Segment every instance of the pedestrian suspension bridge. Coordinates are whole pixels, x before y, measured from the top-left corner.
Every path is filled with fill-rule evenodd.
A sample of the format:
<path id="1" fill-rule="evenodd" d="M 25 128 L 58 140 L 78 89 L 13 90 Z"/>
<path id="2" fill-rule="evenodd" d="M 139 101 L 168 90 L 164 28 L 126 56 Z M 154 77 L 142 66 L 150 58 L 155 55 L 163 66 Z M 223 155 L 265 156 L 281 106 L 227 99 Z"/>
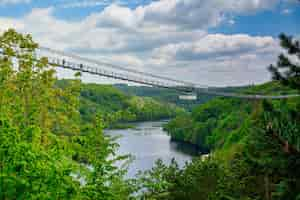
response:
<path id="1" fill-rule="evenodd" d="M 180 95 L 178 96 L 182 99 L 187 100 L 196 100 L 198 95 L 204 94 L 216 96 L 230 97 L 248 99 L 284 99 L 298 97 L 300 96 L 299 94 L 278 95 L 274 96 L 270 95 L 252 94 L 244 94 L 225 92 L 220 92 L 211 87 L 194 83 L 157 75 L 150 73 L 139 71 L 125 67 L 123 67 L 104 62 L 78 56 L 78 55 L 68 53 L 61 51 L 55 50 L 45 47 L 39 47 L 36 52 L 36 56 L 38 59 L 42 57 L 47 57 L 50 65 L 57 67 L 90 74 L 134 83 L 156 87 L 169 89 L 178 91 Z"/>

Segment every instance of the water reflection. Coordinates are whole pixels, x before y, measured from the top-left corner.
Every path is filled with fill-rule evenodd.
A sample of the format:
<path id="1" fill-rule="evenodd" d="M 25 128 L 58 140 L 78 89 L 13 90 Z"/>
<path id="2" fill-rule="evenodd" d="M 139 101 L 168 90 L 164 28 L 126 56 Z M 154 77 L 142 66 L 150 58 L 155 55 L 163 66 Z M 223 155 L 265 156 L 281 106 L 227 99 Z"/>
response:
<path id="1" fill-rule="evenodd" d="M 114 137 L 117 136 L 122 136 L 116 141 L 121 145 L 117 153 L 119 155 L 130 154 L 134 156 L 135 158 L 129 169 L 128 176 L 132 177 L 140 170 L 145 171 L 143 170 L 151 169 L 155 161 L 160 158 L 166 163 L 170 163 L 173 157 L 178 162 L 179 166 L 183 166 L 184 164 L 192 159 L 192 157 L 198 154 L 198 149 L 192 146 L 182 143 L 178 143 L 170 140 L 170 135 L 169 137 L 162 127 L 166 121 L 161 122 L 145 122 L 136 124 L 136 128 L 132 129 L 120 130 L 108 130 L 104 132 L 109 135 Z"/>
<path id="2" fill-rule="evenodd" d="M 170 144 L 170 145 L 173 151 L 175 151 L 179 153 L 184 153 L 188 155 L 195 156 L 197 156 L 201 154 L 199 149 L 197 147 L 190 144 L 185 143 L 176 141 L 172 141 L 171 139 Z"/>

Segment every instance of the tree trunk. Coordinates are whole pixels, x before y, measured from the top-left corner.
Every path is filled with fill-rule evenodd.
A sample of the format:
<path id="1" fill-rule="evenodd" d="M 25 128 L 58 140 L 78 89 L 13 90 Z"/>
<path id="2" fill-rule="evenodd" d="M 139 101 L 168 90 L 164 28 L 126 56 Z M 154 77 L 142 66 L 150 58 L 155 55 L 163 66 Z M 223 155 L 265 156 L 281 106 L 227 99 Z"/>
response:
<path id="1" fill-rule="evenodd" d="M 290 153 L 290 150 L 288 141 L 285 141 L 284 146 L 284 152 L 289 153 Z"/>
<path id="2" fill-rule="evenodd" d="M 272 199 L 270 189 L 270 182 L 268 174 L 267 176 L 266 174 L 264 178 L 265 186 L 265 199 L 267 200 L 271 200 Z"/>

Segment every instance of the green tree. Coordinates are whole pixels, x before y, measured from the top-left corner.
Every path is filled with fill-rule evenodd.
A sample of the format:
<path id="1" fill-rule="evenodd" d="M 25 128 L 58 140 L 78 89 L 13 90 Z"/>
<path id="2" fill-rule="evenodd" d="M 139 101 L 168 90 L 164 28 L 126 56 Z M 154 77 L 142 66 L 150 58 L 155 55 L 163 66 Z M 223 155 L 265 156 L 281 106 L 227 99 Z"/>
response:
<path id="1" fill-rule="evenodd" d="M 54 86 L 56 81 L 55 74 L 55 70 L 48 63 L 47 57 L 38 59 L 35 55 L 35 51 L 38 46 L 32 39 L 30 35 L 23 36 L 13 30 L 9 30 L 0 37 L 0 47 L 5 55 L 0 58 L 1 83 L 0 106 L 0 113 L 6 113 L 20 128 L 24 128 L 30 125 L 38 125 L 44 134 L 54 129 L 56 133 L 65 134 L 77 134 L 80 128 L 71 122 L 79 122 L 78 101 L 79 88 L 73 87 L 76 85 L 71 85 L 71 87 L 67 87 L 63 90 Z M 43 135 L 42 139 L 45 139 Z"/>
<path id="2" fill-rule="evenodd" d="M 291 61 L 291 60 L 287 55 L 283 54 L 281 54 L 278 59 L 277 64 L 278 65 L 270 65 L 269 69 L 273 76 L 273 79 L 281 81 L 284 85 L 287 85 L 293 88 L 300 90 L 300 67 L 298 63 L 296 62 Z M 279 37 L 281 42 L 281 46 L 285 49 L 290 56 L 295 56 L 295 57 L 299 62 L 300 56 L 300 43 L 292 37 L 290 36 L 286 36 L 285 34 L 281 34 Z"/>
<path id="3" fill-rule="evenodd" d="M 47 58 L 40 58 L 36 57 L 35 51 L 38 46 L 32 39 L 30 35 L 22 35 L 13 30 L 9 30 L 0 36 L 0 49 L 4 52 L 0 57 L 0 185 L 0 199 L 101 199 L 106 200 L 129 199 L 131 193 L 130 184 L 123 180 L 126 169 L 120 170 L 114 166 L 114 162 L 127 157 L 115 157 L 115 151 L 118 146 L 109 138 L 103 135 L 104 122 L 99 117 L 95 124 L 82 124 L 79 113 L 80 80 L 76 79 L 68 82 L 64 87 L 58 87 L 54 68 L 49 65 Z"/>

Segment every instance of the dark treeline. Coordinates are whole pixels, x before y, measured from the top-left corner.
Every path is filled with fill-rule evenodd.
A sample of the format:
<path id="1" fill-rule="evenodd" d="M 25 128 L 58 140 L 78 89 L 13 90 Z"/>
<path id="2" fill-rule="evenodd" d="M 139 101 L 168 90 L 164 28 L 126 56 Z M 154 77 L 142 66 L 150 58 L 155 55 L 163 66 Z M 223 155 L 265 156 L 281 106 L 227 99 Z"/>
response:
<path id="1" fill-rule="evenodd" d="M 189 112 L 191 111 L 199 105 L 207 102 L 215 98 L 215 96 L 211 95 L 203 94 L 199 95 L 197 100 L 189 101 L 179 99 L 179 95 L 178 91 L 167 89 L 159 88 L 144 86 L 129 86 L 125 84 L 116 84 L 113 86 L 119 89 L 125 93 L 130 95 L 134 95 L 142 97 L 151 97 L 162 102 L 167 102 L 172 103 L 183 108 L 187 111 Z M 250 87 L 248 86 L 244 86 L 242 87 L 228 87 L 214 88 L 210 88 L 210 90 L 212 90 L 220 92 L 238 92 L 244 89 Z"/>

